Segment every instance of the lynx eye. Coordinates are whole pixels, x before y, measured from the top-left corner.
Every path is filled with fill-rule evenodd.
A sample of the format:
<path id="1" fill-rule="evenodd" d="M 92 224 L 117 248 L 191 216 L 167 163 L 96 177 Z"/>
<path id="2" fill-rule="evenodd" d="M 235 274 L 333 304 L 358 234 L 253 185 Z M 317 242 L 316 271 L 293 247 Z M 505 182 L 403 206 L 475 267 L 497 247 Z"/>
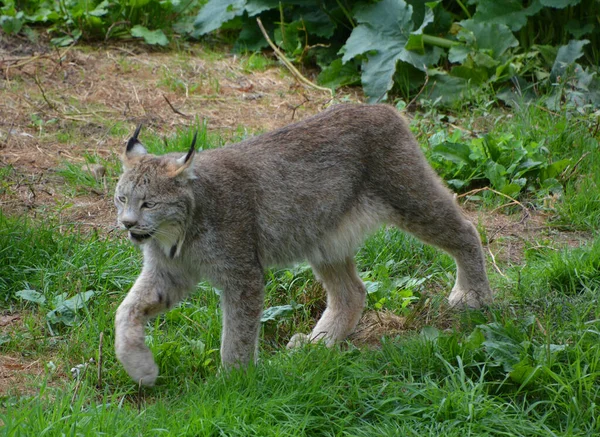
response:
<path id="1" fill-rule="evenodd" d="M 119 202 L 124 203 L 125 203 L 127 199 L 126 198 L 125 196 L 118 196 L 117 198 Z"/>
<path id="2" fill-rule="evenodd" d="M 154 202 L 145 202 L 142 204 L 142 208 L 151 209 L 155 207 L 156 205 L 156 203 Z"/>

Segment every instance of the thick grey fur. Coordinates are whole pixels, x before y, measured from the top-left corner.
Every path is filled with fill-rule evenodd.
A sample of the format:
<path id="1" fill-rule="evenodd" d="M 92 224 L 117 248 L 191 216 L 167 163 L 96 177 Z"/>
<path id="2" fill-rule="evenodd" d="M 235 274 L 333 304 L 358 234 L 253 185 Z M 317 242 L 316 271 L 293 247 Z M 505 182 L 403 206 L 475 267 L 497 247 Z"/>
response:
<path id="1" fill-rule="evenodd" d="M 168 309 L 187 296 L 201 279 L 207 279 L 222 290 L 221 301 L 223 316 L 221 354 L 223 366 L 242 366 L 256 359 L 260 319 L 263 306 L 263 274 L 268 266 L 307 260 L 327 291 L 327 308 L 310 335 L 296 334 L 290 341 L 290 348 L 308 341 L 323 341 L 328 345 L 341 341 L 353 331 L 361 315 L 365 301 L 365 288 L 357 274 L 353 259 L 356 250 L 367 235 L 384 223 L 392 224 L 449 253 L 457 262 L 457 280 L 449 298 L 450 304 L 477 307 L 491 302 L 492 296 L 486 273 L 484 256 L 477 230 L 464 216 L 452 195 L 427 163 L 407 124 L 394 108 L 383 105 L 338 105 L 320 114 L 283 128 L 219 149 L 185 154 L 149 155 L 139 141 L 123 155 L 124 171 L 120 178 L 115 195 L 119 223 L 142 249 L 144 257 L 143 270 L 116 313 L 116 354 L 130 376 L 145 385 L 154 385 L 159 371 L 144 340 L 144 328 L 148 319 Z"/>

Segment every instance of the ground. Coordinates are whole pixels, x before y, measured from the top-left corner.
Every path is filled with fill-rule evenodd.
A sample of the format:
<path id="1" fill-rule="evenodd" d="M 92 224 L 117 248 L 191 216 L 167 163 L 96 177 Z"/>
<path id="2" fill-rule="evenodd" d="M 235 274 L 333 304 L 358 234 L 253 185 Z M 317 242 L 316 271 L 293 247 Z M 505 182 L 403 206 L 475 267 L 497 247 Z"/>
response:
<path id="1" fill-rule="evenodd" d="M 180 52 L 151 51 L 139 45 L 83 47 L 52 49 L 47 45 L 37 45 L 15 38 L 0 48 L 0 90 L 0 205 L 4 213 L 44 217 L 50 214 L 69 226 L 74 223 L 108 232 L 115 230 L 115 217 L 111 189 L 114 185 L 114 175 L 104 175 L 98 189 L 64 188 L 71 184 L 59 170 L 67 165 L 84 166 L 88 155 L 107 159 L 120 155 L 125 142 L 139 123 L 158 134 L 167 135 L 180 127 L 190 126 L 196 117 L 207 121 L 209 129 L 228 139 L 241 129 L 252 133 L 270 130 L 317 113 L 332 102 L 328 93 L 303 87 L 274 60 L 229 54 L 222 50 L 216 52 L 198 45 L 190 45 Z M 464 207 L 472 221 L 477 223 L 487 237 L 486 248 L 495 269 L 502 274 L 501 265 L 522 263 L 524 248 L 544 238 L 570 245 L 577 245 L 586 235 L 559 232 L 546 226 L 546 216 L 529 208 L 507 216 L 503 210 L 484 212 L 468 201 Z M 40 363 L 22 356 L 0 356 L 0 395 L 13 387 L 22 386 L 28 375 L 38 376 L 45 371 Z M 369 313 L 364 318 L 354 337 L 355 341 L 369 344 L 383 333 L 396 333 L 405 329 L 404 319 L 389 313 Z M 0 313 L 0 334 L 20 327 L 25 317 L 8 311 Z M 337 92 L 336 101 L 361 102 L 361 93 L 354 88 Z"/>

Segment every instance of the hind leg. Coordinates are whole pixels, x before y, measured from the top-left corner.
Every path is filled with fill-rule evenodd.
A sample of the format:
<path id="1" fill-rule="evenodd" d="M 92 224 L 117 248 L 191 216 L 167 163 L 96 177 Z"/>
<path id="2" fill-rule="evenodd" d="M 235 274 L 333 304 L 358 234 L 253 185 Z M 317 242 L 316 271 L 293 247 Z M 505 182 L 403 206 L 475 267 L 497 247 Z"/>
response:
<path id="1" fill-rule="evenodd" d="M 288 344 L 288 348 L 296 347 L 304 343 L 324 341 L 327 346 L 331 346 L 345 339 L 355 328 L 361 316 L 365 303 L 366 291 L 364 285 L 357 274 L 352 257 L 344 260 L 326 264 L 313 265 L 313 270 L 318 279 L 322 282 L 327 292 L 327 308 L 310 335 L 300 334 L 294 335 Z"/>
<path id="2" fill-rule="evenodd" d="M 430 208 L 422 209 L 409 217 L 400 216 L 396 222 L 398 226 L 412 234 L 424 242 L 438 247 L 449 253 L 455 259 L 457 266 L 457 278 L 448 302 L 453 306 L 465 306 L 477 308 L 492 302 L 492 294 L 488 281 L 485 265 L 485 260 L 480 239 L 477 231 L 473 224 L 464 217 L 459 207 L 450 194 L 445 194 L 432 204 Z"/>

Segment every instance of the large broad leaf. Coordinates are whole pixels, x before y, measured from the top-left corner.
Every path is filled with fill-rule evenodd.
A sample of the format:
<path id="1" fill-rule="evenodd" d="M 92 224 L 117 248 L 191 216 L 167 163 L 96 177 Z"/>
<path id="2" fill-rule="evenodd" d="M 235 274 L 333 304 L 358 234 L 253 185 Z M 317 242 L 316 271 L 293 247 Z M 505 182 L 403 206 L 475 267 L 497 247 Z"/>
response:
<path id="1" fill-rule="evenodd" d="M 437 154 L 449 160 L 458 164 L 463 164 L 476 165 L 470 158 L 471 150 L 467 144 L 461 143 L 444 142 L 435 146 L 432 151 Z"/>
<path id="2" fill-rule="evenodd" d="M 571 40 L 568 45 L 562 46 L 559 49 L 551 71 L 551 80 L 555 81 L 557 77 L 564 74 L 568 66 L 572 65 L 576 60 L 583 56 L 583 47 L 590 42 L 587 40 Z"/>
<path id="3" fill-rule="evenodd" d="M 62 301 L 62 296 L 56 299 L 55 303 L 56 307 L 55 309 L 47 313 L 46 317 L 51 324 L 63 323 L 66 325 L 71 326 L 75 320 L 76 312 L 85 307 L 86 303 L 97 293 L 94 291 L 88 291 L 79 293 L 73 297 Z"/>
<path id="4" fill-rule="evenodd" d="M 330 65 L 323 68 L 317 79 L 319 84 L 332 89 L 335 89 L 339 87 L 349 85 L 360 81 L 360 77 L 357 70 L 357 67 L 351 62 L 343 64 L 341 59 L 335 59 Z"/>
<path id="5" fill-rule="evenodd" d="M 539 0 L 534 0 L 527 8 L 523 8 L 523 0 L 479 0 L 477 7 L 476 13 L 473 17 L 474 21 L 508 25 L 512 31 L 516 31 L 522 28 L 527 23 L 527 17 L 535 14 L 542 9 L 542 5 Z"/>
<path id="6" fill-rule="evenodd" d="M 17 297 L 19 297 L 24 300 L 42 305 L 46 303 L 46 299 L 44 295 L 34 290 L 29 289 L 25 289 L 15 293 Z"/>
<path id="7" fill-rule="evenodd" d="M 268 321 L 275 321 L 290 314 L 297 308 L 301 307 L 303 305 L 284 305 L 282 306 L 276 306 L 267 308 L 263 313 L 261 317 L 261 322 L 264 323 Z"/>
<path id="8" fill-rule="evenodd" d="M 152 45 L 159 45 L 164 46 L 168 45 L 168 39 L 161 29 L 151 31 L 146 27 L 139 25 L 135 25 L 131 30 L 131 35 L 135 37 L 143 38 L 146 43 Z"/>
<path id="9" fill-rule="evenodd" d="M 459 23 L 462 28 L 457 37 L 466 43 L 466 46 L 476 51 L 482 51 L 493 59 L 498 60 L 510 47 L 517 47 L 519 43 L 508 26 L 503 24 L 479 22 L 475 20 L 464 20 Z M 450 48 L 449 59 L 453 62 L 462 62 L 462 59 L 457 59 L 456 52 L 459 51 L 464 55 L 465 46 L 454 46 Z"/>
<path id="10" fill-rule="evenodd" d="M 200 36 L 215 30 L 221 27 L 223 23 L 229 21 L 239 15 L 243 14 L 247 0 L 209 0 L 202 8 L 199 12 L 194 23 L 196 30 L 193 36 Z"/>
<path id="11" fill-rule="evenodd" d="M 415 26 L 412 20 L 412 7 L 402 0 L 382 0 L 381 2 L 364 6 L 355 13 L 355 18 L 360 24 L 354 28 L 343 49 L 345 51 L 342 59 L 344 63 L 359 55 L 367 55 L 362 65 L 362 81 L 364 90 L 370 101 L 377 101 L 385 98 L 393 85 L 393 78 L 398 61 L 402 60 L 425 72 L 427 66 L 436 63 L 443 51 L 436 47 L 423 54 L 410 51 L 405 47 Z M 426 14 L 424 21 L 416 32 L 422 32 L 423 27 L 434 19 L 432 14 Z"/>

